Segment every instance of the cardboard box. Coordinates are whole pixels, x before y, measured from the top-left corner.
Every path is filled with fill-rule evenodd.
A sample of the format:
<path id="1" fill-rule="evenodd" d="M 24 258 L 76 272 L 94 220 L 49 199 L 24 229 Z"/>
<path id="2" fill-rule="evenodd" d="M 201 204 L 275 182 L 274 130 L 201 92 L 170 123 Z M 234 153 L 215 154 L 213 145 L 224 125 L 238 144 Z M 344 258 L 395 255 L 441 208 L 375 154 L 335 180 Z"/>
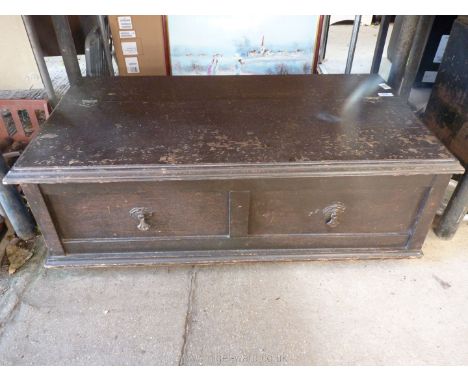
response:
<path id="1" fill-rule="evenodd" d="M 143 15 L 145 16 L 109 16 L 109 21 L 114 43 L 117 62 L 120 76 L 137 76 L 168 75 L 170 70 L 169 62 L 166 65 L 166 44 L 165 29 L 164 25 L 165 21 L 164 17 L 159 15 L 153 16 Z"/>

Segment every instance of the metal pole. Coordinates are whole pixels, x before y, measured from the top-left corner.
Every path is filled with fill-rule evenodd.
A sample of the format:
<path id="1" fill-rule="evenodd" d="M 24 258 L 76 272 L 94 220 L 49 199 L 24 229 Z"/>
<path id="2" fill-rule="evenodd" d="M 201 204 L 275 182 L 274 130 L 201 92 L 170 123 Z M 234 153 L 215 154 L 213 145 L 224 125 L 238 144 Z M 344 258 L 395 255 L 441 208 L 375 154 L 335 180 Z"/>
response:
<path id="1" fill-rule="evenodd" d="M 407 100 L 408 99 L 413 85 L 416 78 L 421 61 L 433 24 L 435 16 L 420 16 L 415 34 L 410 51 L 406 66 L 400 87 L 397 91 L 399 95 Z"/>
<path id="2" fill-rule="evenodd" d="M 455 234 L 460 223 L 467 212 L 468 206 L 468 170 L 459 182 L 444 212 L 438 225 L 435 230 L 435 233 L 440 237 L 444 239 L 451 239 Z"/>
<path id="3" fill-rule="evenodd" d="M 51 16 L 57 40 L 63 59 L 68 78 L 71 85 L 78 83 L 82 76 L 78 61 L 76 50 L 67 16 L 55 15 Z"/>
<path id="4" fill-rule="evenodd" d="M 31 46 L 38 68 L 42 81 L 48 97 L 48 101 L 52 107 L 55 107 L 58 101 L 53 86 L 44 58 L 43 52 L 33 24 L 31 16 L 22 16 L 22 18 Z"/>
<path id="5" fill-rule="evenodd" d="M 112 55 L 109 46 L 109 41 L 108 30 L 105 21 L 104 16 L 100 15 L 96 17 L 98 17 L 98 22 L 101 33 L 101 37 L 103 42 L 104 48 L 104 52 L 109 73 L 110 76 L 114 76 L 114 71 L 112 61 Z"/>
<path id="6" fill-rule="evenodd" d="M 402 24 L 405 16 L 400 15 L 396 15 L 394 21 L 393 26 L 388 45 L 386 55 L 390 62 L 393 62 L 394 57 L 395 53 L 396 47 L 398 43 L 399 36 L 401 29 Z"/>
<path id="7" fill-rule="evenodd" d="M 389 75 L 388 82 L 389 85 L 398 92 L 403 78 L 408 58 L 416 31 L 418 22 L 420 16 L 402 16 L 401 28 L 398 39 L 396 42 L 395 50 L 393 54 L 392 63 Z"/>
<path id="8" fill-rule="evenodd" d="M 325 15 L 323 21 L 322 39 L 320 47 L 319 58 L 319 63 L 322 63 L 325 57 L 327 44 L 328 40 L 328 36 L 330 23 L 330 15 Z"/>
<path id="9" fill-rule="evenodd" d="M 389 27 L 390 20 L 390 16 L 384 14 L 381 19 L 380 24 L 379 30 L 375 47 L 373 59 L 370 73 L 377 74 L 379 73 L 380 66 L 384 49 L 386 43 L 387 35 Z"/>
<path id="10" fill-rule="evenodd" d="M 357 15 L 359 16 L 355 16 L 351 38 L 349 47 L 347 60 L 345 70 L 345 74 L 350 74 L 354 57 L 357 42 L 358 36 L 361 20 L 362 15 Z"/>
<path id="11" fill-rule="evenodd" d="M 35 236 L 34 226 L 35 228 L 34 220 L 28 209 L 26 207 L 18 191 L 15 186 L 2 184 L 3 178 L 8 171 L 8 167 L 5 162 L 3 155 L 0 154 L 0 203 L 5 213 L 18 237 L 24 240 L 30 239 Z"/>

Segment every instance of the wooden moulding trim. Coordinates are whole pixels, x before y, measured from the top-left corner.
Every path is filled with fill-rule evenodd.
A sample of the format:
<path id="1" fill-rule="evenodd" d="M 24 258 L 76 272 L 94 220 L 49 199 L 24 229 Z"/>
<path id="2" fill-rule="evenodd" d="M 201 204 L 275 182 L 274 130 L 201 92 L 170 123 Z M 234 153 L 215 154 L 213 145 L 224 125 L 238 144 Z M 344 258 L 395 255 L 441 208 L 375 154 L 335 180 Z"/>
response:
<path id="1" fill-rule="evenodd" d="M 344 176 L 415 175 L 446 174 L 463 173 L 464 169 L 456 160 L 446 159 L 448 160 L 378 161 L 330 161 L 299 163 L 258 164 L 212 164 L 176 165 L 118 166 L 92 166 L 44 168 L 13 168 L 3 180 L 4 184 L 17 184 L 34 183 L 38 184 L 53 183 L 97 183 L 131 181 L 195 180 L 216 179 L 277 178 L 329 177 Z"/>
<path id="2" fill-rule="evenodd" d="M 195 264 L 199 265 L 217 263 L 259 262 L 272 261 L 293 261 L 326 260 L 369 259 L 393 259 L 417 257 L 422 256 L 422 252 L 418 250 L 394 249 L 363 249 L 318 250 L 310 249 L 282 249 L 250 250 L 226 250 L 192 251 L 148 252 L 126 253 L 94 253 L 72 254 L 65 256 L 49 256 L 46 262 L 46 267 L 62 267 L 66 266 L 87 267 L 126 266 L 157 265 Z"/>
<path id="3" fill-rule="evenodd" d="M 207 235 L 185 236 L 165 236 L 129 237 L 107 238 L 103 237 L 83 238 L 69 238 L 63 239 L 63 244 L 84 244 L 109 243 L 130 242 L 134 243 L 147 242 L 158 242 L 178 240 L 192 240 L 207 241 L 215 238 L 219 239 L 230 240 L 232 236 L 229 234 L 221 234 L 219 235 Z M 409 235 L 407 231 L 401 232 L 366 232 L 360 233 L 352 232 L 334 233 L 330 232 L 324 233 L 303 233 L 273 234 L 246 234 L 242 236 L 238 236 L 238 238 L 261 239 L 278 238 L 276 239 L 287 238 L 359 238 L 390 237 L 396 237 L 407 238 Z"/>

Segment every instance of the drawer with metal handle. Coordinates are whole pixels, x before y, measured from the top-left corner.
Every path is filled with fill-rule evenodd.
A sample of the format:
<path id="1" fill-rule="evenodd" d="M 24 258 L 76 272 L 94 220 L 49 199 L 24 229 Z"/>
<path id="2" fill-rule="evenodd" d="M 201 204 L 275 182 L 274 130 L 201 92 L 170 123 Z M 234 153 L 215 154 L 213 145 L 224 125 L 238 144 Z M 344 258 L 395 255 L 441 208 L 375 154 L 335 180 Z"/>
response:
<path id="1" fill-rule="evenodd" d="M 67 252 L 193 251 L 309 248 L 344 248 L 405 247 L 418 217 L 418 210 L 427 197 L 431 176 L 401 177 L 381 176 L 377 177 L 363 177 L 258 179 L 111 183 L 82 184 L 77 188 L 73 184 L 45 185 L 41 188 L 57 230 Z M 407 189 L 405 193 L 398 192 L 403 188 Z"/>

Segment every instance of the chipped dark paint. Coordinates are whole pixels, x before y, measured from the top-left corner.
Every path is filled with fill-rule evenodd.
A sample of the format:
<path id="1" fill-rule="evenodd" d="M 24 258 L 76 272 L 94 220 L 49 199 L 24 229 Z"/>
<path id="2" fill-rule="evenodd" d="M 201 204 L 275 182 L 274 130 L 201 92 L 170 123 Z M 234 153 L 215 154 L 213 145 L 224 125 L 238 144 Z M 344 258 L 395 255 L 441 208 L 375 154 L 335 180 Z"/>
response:
<path id="1" fill-rule="evenodd" d="M 110 80 L 86 80 L 81 87 L 69 91 L 37 137 L 16 164 L 18 168 L 95 166 L 212 164 L 235 163 L 297 163 L 313 161 L 371 160 L 452 159 L 451 155 L 416 118 L 405 104 L 396 97 L 383 99 L 375 95 L 368 95 L 350 110 L 344 112 L 344 105 L 353 95 L 353 89 L 369 80 L 370 76 L 335 76 L 293 76 L 286 78 L 268 76 L 202 78 L 117 78 Z M 77 108 L 76 106 L 97 99 L 92 107 Z"/>

